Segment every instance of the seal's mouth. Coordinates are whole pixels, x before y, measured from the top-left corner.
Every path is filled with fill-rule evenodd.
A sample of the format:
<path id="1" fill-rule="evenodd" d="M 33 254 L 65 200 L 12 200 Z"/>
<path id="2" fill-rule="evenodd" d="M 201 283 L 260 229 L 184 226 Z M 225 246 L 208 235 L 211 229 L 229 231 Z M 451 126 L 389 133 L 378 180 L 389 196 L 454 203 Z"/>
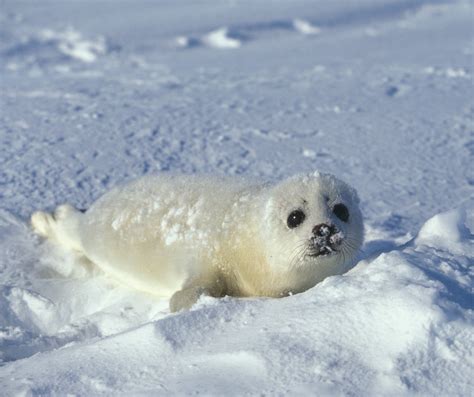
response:
<path id="1" fill-rule="evenodd" d="M 308 256 L 313 257 L 328 256 L 336 254 L 338 252 L 338 248 L 342 243 L 344 238 L 344 234 L 333 226 L 328 226 L 326 231 L 321 232 L 317 235 L 314 235 L 310 238 L 309 243 L 310 248 L 309 251 Z"/>
<path id="2" fill-rule="evenodd" d="M 307 255 L 310 257 L 323 257 L 333 255 L 338 252 L 336 248 L 331 246 L 323 246 L 325 247 L 321 247 L 316 250 L 314 250 Z"/>

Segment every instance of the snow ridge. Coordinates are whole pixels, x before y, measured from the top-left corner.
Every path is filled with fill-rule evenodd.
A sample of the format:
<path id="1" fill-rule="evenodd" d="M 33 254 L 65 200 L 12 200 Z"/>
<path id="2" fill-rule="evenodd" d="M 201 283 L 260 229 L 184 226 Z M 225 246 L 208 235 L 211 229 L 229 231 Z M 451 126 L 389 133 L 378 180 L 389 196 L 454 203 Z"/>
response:
<path id="1" fill-rule="evenodd" d="M 83 394 L 121 390 L 130 393 L 189 393 L 197 390 L 213 394 L 236 388 L 241 392 L 292 393 L 320 390 L 326 393 L 361 394 L 365 392 L 399 394 L 407 393 L 465 395 L 474 386 L 466 375 L 474 370 L 472 359 L 474 344 L 469 336 L 473 326 L 471 265 L 474 259 L 473 235 L 466 225 L 466 212 L 460 209 L 437 215 L 425 223 L 417 237 L 399 247 L 364 258 L 346 275 L 330 278 L 305 293 L 282 299 L 223 299 L 203 298 L 192 311 L 170 316 L 162 305 L 161 313 L 152 308 L 154 299 L 113 286 L 100 277 L 71 279 L 61 287 L 54 278 L 28 277 L 34 285 L 24 288 L 3 286 L 1 290 L 1 321 L 11 325 L 3 329 L 1 336 L 4 366 L 0 370 L 0 377 L 7 393 L 59 393 L 63 390 Z M 86 313 L 91 302 L 108 308 L 102 314 Z M 381 240 L 371 240 L 366 243 L 368 250 L 385 246 Z M 54 259 L 50 258 L 40 273 L 44 274 Z M 33 254 L 38 248 L 35 242 L 27 248 Z M 133 318 L 122 310 L 126 301 Z M 168 362 L 175 362 L 173 371 L 169 370 Z M 77 361 L 83 364 L 77 374 Z M 130 329 L 130 321 L 139 325 Z M 33 384 L 26 379 L 36 379 Z"/>

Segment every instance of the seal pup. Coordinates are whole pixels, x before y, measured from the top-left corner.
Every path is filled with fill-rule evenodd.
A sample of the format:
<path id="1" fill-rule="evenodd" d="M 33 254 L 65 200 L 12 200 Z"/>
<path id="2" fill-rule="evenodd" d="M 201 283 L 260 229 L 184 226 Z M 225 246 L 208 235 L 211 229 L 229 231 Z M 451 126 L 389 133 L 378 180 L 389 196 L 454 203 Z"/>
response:
<path id="1" fill-rule="evenodd" d="M 218 297 L 227 295 L 241 297 L 257 296 L 280 297 L 305 291 L 329 276 L 347 271 L 363 241 L 363 223 L 356 191 L 332 175 L 317 172 L 310 174 L 298 175 L 274 184 L 257 182 L 236 178 L 183 175 L 169 175 L 145 176 L 124 186 L 115 188 L 102 196 L 85 211 L 80 211 L 67 204 L 58 207 L 53 214 L 40 211 L 34 213 L 30 221 L 38 234 L 80 253 L 113 277 L 129 286 L 158 295 L 171 297 L 170 308 L 172 312 L 191 307 L 203 294 Z"/>

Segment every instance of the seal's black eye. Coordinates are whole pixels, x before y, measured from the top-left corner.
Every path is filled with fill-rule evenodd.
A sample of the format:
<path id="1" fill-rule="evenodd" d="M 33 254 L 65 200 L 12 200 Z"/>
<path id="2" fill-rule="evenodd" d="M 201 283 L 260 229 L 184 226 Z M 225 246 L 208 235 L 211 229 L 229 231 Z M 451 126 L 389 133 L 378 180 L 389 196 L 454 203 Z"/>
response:
<path id="1" fill-rule="evenodd" d="M 289 215 L 287 220 L 287 224 L 290 229 L 292 229 L 298 227 L 305 219 L 305 213 L 301 210 L 293 210 Z"/>
<path id="2" fill-rule="evenodd" d="M 341 220 L 346 223 L 349 219 L 349 211 L 348 209 L 345 205 L 340 203 L 341 204 L 336 204 L 333 209 L 333 213 Z"/>

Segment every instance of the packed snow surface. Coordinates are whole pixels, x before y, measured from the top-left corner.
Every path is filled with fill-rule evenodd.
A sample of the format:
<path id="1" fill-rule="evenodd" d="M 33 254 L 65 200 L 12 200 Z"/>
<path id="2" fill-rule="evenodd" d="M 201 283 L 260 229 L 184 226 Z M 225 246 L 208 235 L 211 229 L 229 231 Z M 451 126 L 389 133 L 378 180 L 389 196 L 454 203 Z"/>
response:
<path id="1" fill-rule="evenodd" d="M 274 2 L 260 1 L 1 2 L 0 11 L 0 395 L 162 395 L 179 394 L 230 395 L 420 395 L 465 396 L 474 394 L 472 265 L 474 261 L 474 193 L 473 2 L 462 0 L 361 0 L 356 2 L 295 0 Z M 191 311 L 170 315 L 167 302 L 115 283 L 91 264 L 36 237 L 27 222 L 34 209 L 51 210 L 64 201 L 85 209 L 108 189 L 136 177 L 159 172 L 208 173 L 274 180 L 317 169 L 333 173 L 358 189 L 366 226 L 366 241 L 355 266 L 345 275 L 331 277 L 304 293 L 281 299 L 202 298 Z"/>

